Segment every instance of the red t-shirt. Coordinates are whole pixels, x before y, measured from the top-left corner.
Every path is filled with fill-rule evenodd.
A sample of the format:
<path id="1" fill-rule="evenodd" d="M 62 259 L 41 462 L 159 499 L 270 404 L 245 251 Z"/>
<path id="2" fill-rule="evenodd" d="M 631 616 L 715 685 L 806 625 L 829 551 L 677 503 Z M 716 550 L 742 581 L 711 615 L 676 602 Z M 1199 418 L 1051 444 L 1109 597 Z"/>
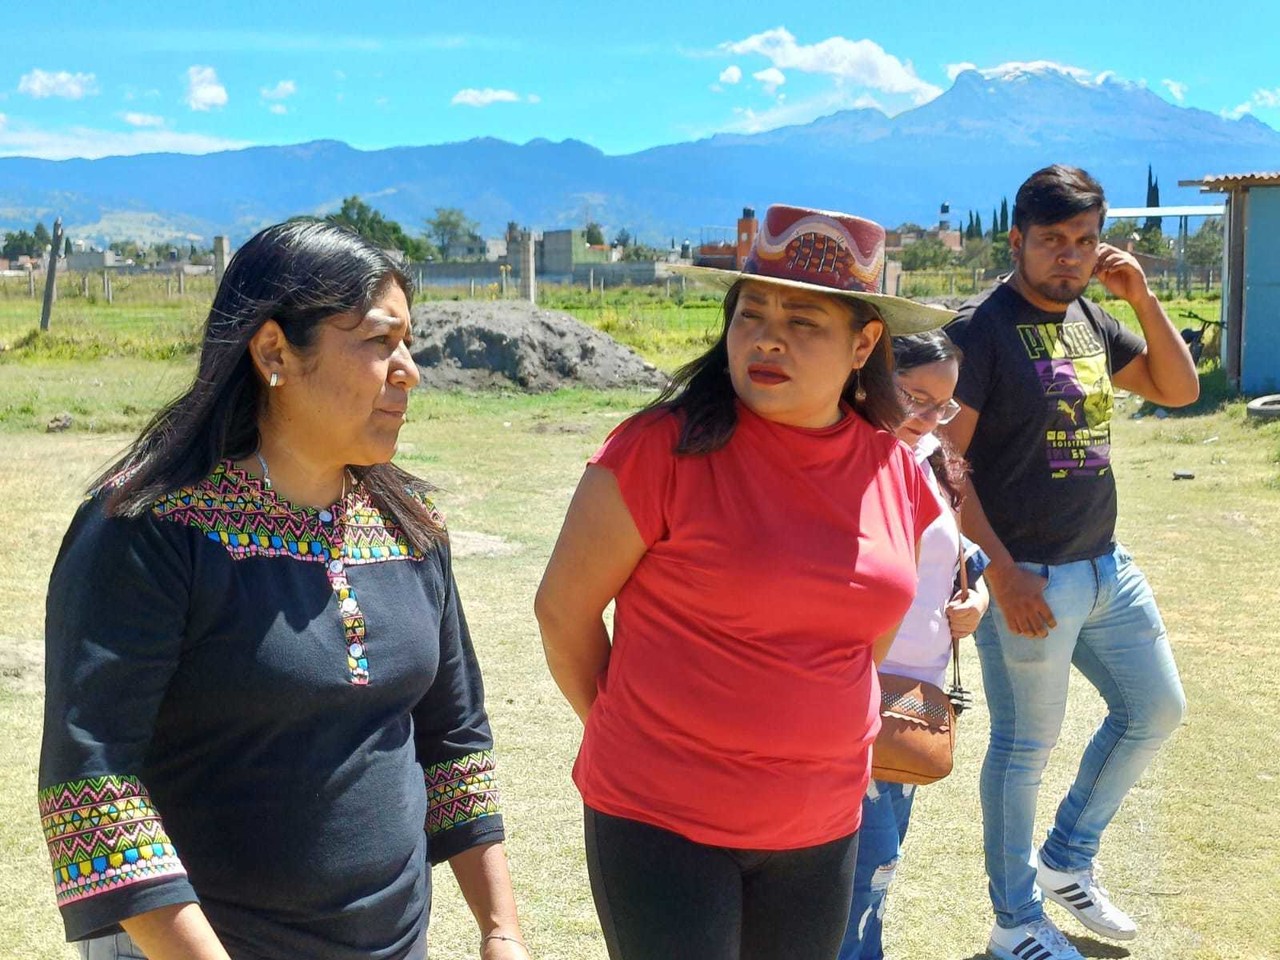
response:
<path id="1" fill-rule="evenodd" d="M 879 692 L 872 660 L 872 642 L 902 619 L 915 595 L 915 544 L 939 509 L 907 447 L 847 409 L 839 424 L 816 430 L 787 427 L 761 418 L 739 403 L 737 428 L 726 446 L 711 455 L 675 456 L 679 416 L 663 411 L 640 414 L 617 427 L 590 461 L 613 472 L 637 528 L 649 548 L 616 598 L 612 654 L 589 717 L 573 777 L 588 805 L 599 812 L 646 822 L 705 844 L 750 849 L 793 849 L 825 843 L 856 831 L 869 772 L 869 747 L 879 726 Z"/>

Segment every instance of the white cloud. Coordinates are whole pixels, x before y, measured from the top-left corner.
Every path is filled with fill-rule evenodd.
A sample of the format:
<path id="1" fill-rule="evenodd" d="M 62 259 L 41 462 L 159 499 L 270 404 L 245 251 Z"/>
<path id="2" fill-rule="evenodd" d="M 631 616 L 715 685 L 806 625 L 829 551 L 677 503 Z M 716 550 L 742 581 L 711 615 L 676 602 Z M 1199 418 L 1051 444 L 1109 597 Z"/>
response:
<path id="1" fill-rule="evenodd" d="M 740 82 L 743 75 L 741 68 L 736 65 L 731 65 L 720 72 L 718 79 L 719 82 L 732 85 Z"/>
<path id="2" fill-rule="evenodd" d="M 794 36 L 784 27 L 778 27 L 741 40 L 722 44 L 721 50 L 737 55 L 758 54 L 768 58 L 774 67 L 830 76 L 884 93 L 909 94 L 916 103 L 924 103 L 941 94 L 941 89 L 921 79 L 910 63 L 901 61 L 870 39 L 852 40 L 836 35 L 814 44 L 799 44 Z"/>
<path id="3" fill-rule="evenodd" d="M 264 87 L 260 89 L 260 94 L 263 99 L 270 100 L 283 100 L 295 94 L 297 90 L 296 85 L 293 80 L 282 80 L 273 87 Z"/>
<path id="4" fill-rule="evenodd" d="M 44 130 L 28 126 L 0 125 L 0 156 L 21 156 L 57 160 L 76 158 L 94 158 L 164 152 L 199 154 L 250 147 L 252 142 L 150 128 L 121 131 L 76 127 L 59 130 Z"/>
<path id="5" fill-rule="evenodd" d="M 542 98 L 536 94 L 528 94 L 525 99 L 527 103 L 534 104 L 538 104 L 542 102 Z"/>
<path id="6" fill-rule="evenodd" d="M 135 127 L 154 128 L 163 127 L 165 122 L 162 116 L 137 112 L 126 112 L 121 115 L 121 119 L 128 124 Z"/>
<path id="7" fill-rule="evenodd" d="M 1280 107 L 1280 87 L 1272 89 L 1260 88 L 1253 93 L 1248 100 L 1232 108 L 1221 111 L 1222 116 L 1232 119 L 1238 119 L 1244 115 L 1253 113 L 1257 109 L 1270 109 Z"/>
<path id="8" fill-rule="evenodd" d="M 19 91 L 38 99 L 53 97 L 76 100 L 98 92 L 95 74 L 89 73 L 71 73 L 67 71 L 49 72 L 39 69 L 35 69 L 24 75 L 19 80 Z"/>
<path id="9" fill-rule="evenodd" d="M 877 99 L 869 94 L 863 94 L 855 99 L 851 106 L 855 109 L 874 109 L 883 113 L 887 110 Z"/>
<path id="10" fill-rule="evenodd" d="M 279 103 L 273 103 L 268 108 L 269 112 L 274 115 L 284 115 L 288 113 L 288 108 L 285 104 Z"/>
<path id="11" fill-rule="evenodd" d="M 948 79 L 953 82 L 959 74 L 968 70 L 973 70 L 977 69 L 976 63 L 968 62 L 959 62 L 961 63 L 948 64 L 945 68 Z"/>
<path id="12" fill-rule="evenodd" d="M 206 112 L 216 107 L 221 108 L 228 103 L 227 89 L 219 82 L 215 69 L 209 66 L 193 65 L 187 69 L 187 91 L 184 99 L 192 111 Z"/>
<path id="13" fill-rule="evenodd" d="M 1257 90 L 1253 96 L 1253 102 L 1258 106 L 1266 108 L 1272 108 L 1280 106 L 1280 87 L 1271 90 L 1263 89 Z"/>
<path id="14" fill-rule="evenodd" d="M 464 88 L 456 93 L 451 100 L 451 105 L 461 105 L 479 108 L 502 102 L 519 102 L 521 97 L 512 90 L 487 88 L 482 89 Z"/>
<path id="15" fill-rule="evenodd" d="M 752 74 L 753 78 L 760 82 L 768 94 L 772 96 L 777 92 L 778 88 L 786 82 L 786 78 L 782 71 L 775 67 L 770 67 Z"/>
<path id="16" fill-rule="evenodd" d="M 1169 79 L 1163 79 L 1161 82 L 1166 88 L 1174 100 L 1180 104 L 1184 101 L 1187 88 L 1187 84 Z"/>
<path id="17" fill-rule="evenodd" d="M 4 129 L 7 123 L 7 115 L 0 113 L 0 130 Z"/>

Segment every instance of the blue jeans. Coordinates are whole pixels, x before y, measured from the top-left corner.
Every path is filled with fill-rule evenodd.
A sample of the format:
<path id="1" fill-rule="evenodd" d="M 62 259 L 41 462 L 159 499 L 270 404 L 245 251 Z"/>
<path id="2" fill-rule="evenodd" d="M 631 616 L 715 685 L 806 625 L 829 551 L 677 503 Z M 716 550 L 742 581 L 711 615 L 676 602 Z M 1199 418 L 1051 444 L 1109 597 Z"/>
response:
<path id="1" fill-rule="evenodd" d="M 117 934 L 81 941 L 77 945 L 81 960 L 147 960 L 142 951 L 126 933 L 122 932 Z"/>
<path id="2" fill-rule="evenodd" d="M 913 785 L 871 780 L 862 803 L 862 818 L 849 921 L 837 960 L 880 960 L 884 957 L 882 938 L 885 901 L 899 863 L 902 843 L 908 828 L 915 792 Z"/>
<path id="3" fill-rule="evenodd" d="M 1101 693 L 1109 711 L 1085 749 L 1075 780 L 1061 803 L 1040 854 L 1049 868 L 1074 872 L 1088 869 L 1098 852 L 1101 836 L 1129 790 L 1184 715 L 1185 699 L 1165 630 L 1148 583 L 1124 547 L 1115 545 L 1110 553 L 1091 560 L 1055 565 L 1024 563 L 1018 565 L 1049 579 L 1044 596 L 1058 624 L 1044 639 L 1012 634 L 994 602 L 975 635 L 991 720 L 990 740 L 980 779 L 986 869 L 997 923 L 1010 928 L 1042 917 L 1043 907 L 1032 864 L 1033 826 L 1042 771 L 1057 740 L 1065 713 L 1068 681 L 1072 664 Z"/>

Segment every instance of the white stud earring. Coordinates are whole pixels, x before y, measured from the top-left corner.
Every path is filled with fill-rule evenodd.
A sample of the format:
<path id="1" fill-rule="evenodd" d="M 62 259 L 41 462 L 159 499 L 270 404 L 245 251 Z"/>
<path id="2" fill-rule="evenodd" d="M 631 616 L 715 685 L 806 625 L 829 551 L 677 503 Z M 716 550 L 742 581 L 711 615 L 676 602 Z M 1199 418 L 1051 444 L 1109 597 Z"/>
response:
<path id="1" fill-rule="evenodd" d="M 269 387 L 274 388 L 279 385 L 279 376 L 278 372 L 272 372 L 270 375 L 269 381 L 268 383 Z"/>

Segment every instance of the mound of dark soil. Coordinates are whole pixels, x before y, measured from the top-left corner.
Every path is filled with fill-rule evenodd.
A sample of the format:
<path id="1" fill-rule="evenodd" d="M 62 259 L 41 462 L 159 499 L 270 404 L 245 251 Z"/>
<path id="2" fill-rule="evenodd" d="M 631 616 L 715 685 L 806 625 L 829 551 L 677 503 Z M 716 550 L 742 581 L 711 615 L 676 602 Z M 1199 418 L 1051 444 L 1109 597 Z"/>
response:
<path id="1" fill-rule="evenodd" d="M 414 357 L 420 368 L 425 387 L 474 389 L 513 386 L 536 393 L 572 385 L 600 388 L 630 386 L 661 387 L 667 377 L 632 351 L 566 313 L 539 308 L 524 301 L 430 301 L 413 307 Z"/>

